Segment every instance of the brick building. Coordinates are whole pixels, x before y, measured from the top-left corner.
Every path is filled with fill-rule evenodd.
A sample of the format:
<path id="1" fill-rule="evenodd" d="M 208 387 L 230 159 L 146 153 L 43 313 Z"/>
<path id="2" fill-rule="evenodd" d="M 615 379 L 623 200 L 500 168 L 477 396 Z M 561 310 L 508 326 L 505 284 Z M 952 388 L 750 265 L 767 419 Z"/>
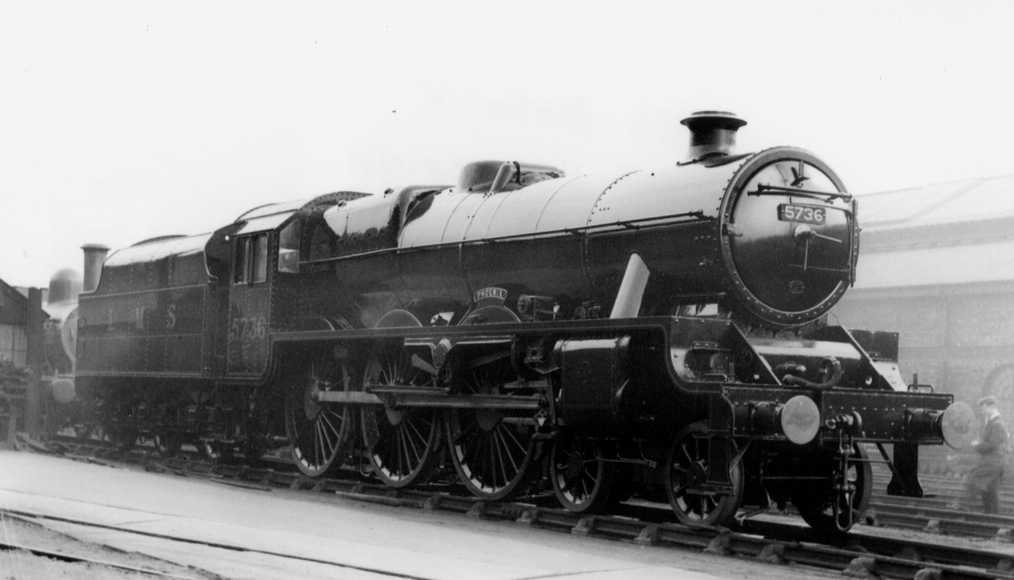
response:
<path id="1" fill-rule="evenodd" d="M 28 340 L 26 330 L 28 322 L 28 298 L 15 288 L 0 280 L 0 361 L 12 362 L 19 367 L 24 367 L 27 363 L 27 350 Z"/>
<path id="2" fill-rule="evenodd" d="M 951 392 L 971 404 L 986 393 L 999 397 L 1006 417 L 1014 417 L 1014 175 L 944 183 L 859 196 L 859 220 L 863 229 L 856 285 L 833 312 L 830 321 L 854 328 L 900 332 L 900 366 L 909 377 L 918 372 L 920 382 L 932 384 L 939 392 Z"/>

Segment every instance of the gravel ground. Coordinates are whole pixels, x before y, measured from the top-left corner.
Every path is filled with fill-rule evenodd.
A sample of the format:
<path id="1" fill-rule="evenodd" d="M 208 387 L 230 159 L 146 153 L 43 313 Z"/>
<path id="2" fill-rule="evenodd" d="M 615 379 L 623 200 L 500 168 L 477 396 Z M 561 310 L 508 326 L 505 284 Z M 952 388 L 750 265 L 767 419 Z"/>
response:
<path id="1" fill-rule="evenodd" d="M 115 546 L 127 552 L 142 552 L 167 561 L 186 563 L 195 568 L 177 568 L 193 578 L 206 569 L 227 578 L 377 578 L 399 573 L 439 579 L 488 578 L 507 580 L 558 577 L 604 580 L 663 577 L 702 580 L 752 578 L 769 580 L 841 577 L 837 572 L 794 566 L 780 566 L 747 559 L 711 555 L 692 550 L 649 548 L 596 538 L 582 538 L 509 523 L 486 521 L 446 512 L 405 509 L 351 501 L 327 494 L 313 495 L 281 489 L 261 491 L 221 486 L 210 482 L 128 469 L 115 469 L 31 454 L 0 452 L 0 508 L 79 519 L 139 531 L 238 545 L 288 555 L 282 558 L 251 552 L 234 551 L 42 519 L 48 528 L 102 545 Z M 340 564 L 312 566 L 289 558 L 302 554 Z M 86 571 L 69 577 L 92 577 Z"/>
<path id="2" fill-rule="evenodd" d="M 0 515 L 0 541 L 11 544 L 112 564 L 108 565 L 80 562 L 72 562 L 36 555 L 28 551 L 16 550 L 0 551 L 0 580 L 63 579 L 150 579 L 154 577 L 171 577 L 201 579 L 214 577 L 196 570 L 136 553 L 125 552 L 94 543 L 81 541 L 71 536 L 56 532 L 32 521 Z M 126 566 L 151 571 L 152 574 L 132 572 L 114 566 Z"/>
<path id="3" fill-rule="evenodd" d="M 20 552 L 8 552 L 0 556 L 0 580 L 60 580 L 64 579 L 77 580 L 84 578 L 99 580 L 142 579 L 149 580 L 154 576 L 144 574 L 136 574 L 105 566 L 77 563 L 69 563 L 18 551 Z"/>

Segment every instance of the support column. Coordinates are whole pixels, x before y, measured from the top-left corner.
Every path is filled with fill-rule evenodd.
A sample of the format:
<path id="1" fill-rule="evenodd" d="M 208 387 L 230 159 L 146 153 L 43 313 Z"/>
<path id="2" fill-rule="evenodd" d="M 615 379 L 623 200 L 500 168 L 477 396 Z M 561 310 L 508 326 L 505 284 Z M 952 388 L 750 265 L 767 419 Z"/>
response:
<path id="1" fill-rule="evenodd" d="M 43 401 L 42 384 L 40 380 L 44 357 L 42 294 L 40 288 L 30 288 L 28 295 L 28 309 L 26 319 L 26 334 L 27 338 L 26 361 L 29 372 L 28 384 L 26 391 L 26 401 L 24 423 L 22 427 L 31 437 L 37 439 L 42 434 Z"/>

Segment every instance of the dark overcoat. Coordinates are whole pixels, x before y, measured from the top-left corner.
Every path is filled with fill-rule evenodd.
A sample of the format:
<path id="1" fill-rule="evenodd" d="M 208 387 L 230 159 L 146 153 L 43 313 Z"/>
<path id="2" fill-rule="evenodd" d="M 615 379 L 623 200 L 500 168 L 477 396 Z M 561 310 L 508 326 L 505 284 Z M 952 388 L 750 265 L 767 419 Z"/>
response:
<path id="1" fill-rule="evenodd" d="M 1008 435 L 1005 427 L 998 415 L 987 421 L 983 427 L 978 443 L 974 444 L 974 449 L 979 455 L 979 462 L 969 473 L 968 483 L 971 488 L 981 492 L 985 492 L 998 485 L 1004 473 L 1005 453 Z"/>

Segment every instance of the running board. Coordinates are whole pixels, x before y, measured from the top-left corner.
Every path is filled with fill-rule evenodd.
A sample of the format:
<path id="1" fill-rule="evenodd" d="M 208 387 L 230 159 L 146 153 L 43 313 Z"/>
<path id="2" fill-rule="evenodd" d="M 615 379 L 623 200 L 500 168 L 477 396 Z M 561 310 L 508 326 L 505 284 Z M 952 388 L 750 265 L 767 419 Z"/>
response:
<path id="1" fill-rule="evenodd" d="M 408 386 L 379 386 L 365 391 L 321 391 L 314 393 L 313 398 L 320 403 L 351 405 L 384 405 L 392 407 L 411 407 L 506 410 L 515 411 L 536 411 L 542 407 L 542 399 L 537 396 L 524 397 L 505 395 L 456 395 L 448 394 L 442 389 Z"/>

